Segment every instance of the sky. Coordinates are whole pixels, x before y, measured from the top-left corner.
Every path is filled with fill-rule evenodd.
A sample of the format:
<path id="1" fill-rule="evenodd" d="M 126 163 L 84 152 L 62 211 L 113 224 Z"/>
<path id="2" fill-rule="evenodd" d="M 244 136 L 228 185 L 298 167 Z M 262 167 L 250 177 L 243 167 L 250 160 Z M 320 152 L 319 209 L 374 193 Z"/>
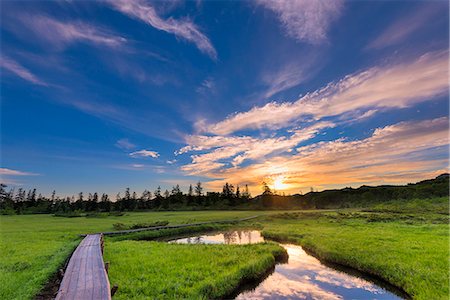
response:
<path id="1" fill-rule="evenodd" d="M 447 1 L 327 1 L 323 0 L 273 1 L 189 1 L 108 0 L 104 1 L 1 1 L 1 107 L 1 181 L 10 187 L 35 188 L 44 194 L 72 195 L 81 192 L 105 192 L 114 195 L 128 187 L 138 192 L 160 186 L 167 190 L 178 183 L 185 192 L 189 185 L 201 181 L 207 191 L 219 191 L 225 182 L 242 186 L 247 184 L 253 195 L 261 194 L 261 182 L 266 182 L 277 191 L 288 194 L 360 185 L 404 184 L 434 177 L 448 170 L 449 116 L 449 5 Z"/>

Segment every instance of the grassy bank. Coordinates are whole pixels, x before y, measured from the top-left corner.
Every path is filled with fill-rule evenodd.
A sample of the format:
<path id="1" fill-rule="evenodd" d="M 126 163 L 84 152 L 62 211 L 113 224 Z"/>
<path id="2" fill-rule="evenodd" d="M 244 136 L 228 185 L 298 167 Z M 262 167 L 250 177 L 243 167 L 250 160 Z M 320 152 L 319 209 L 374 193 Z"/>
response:
<path id="1" fill-rule="evenodd" d="M 284 249 L 275 244 L 235 245 L 187 245 L 137 241 L 122 241 L 118 242 L 108 241 L 105 246 L 105 260 L 110 262 L 109 276 L 111 283 L 120 286 L 114 299 L 156 299 L 208 299 L 222 297 L 232 292 L 241 282 L 258 278 L 274 265 L 276 257 L 284 255 Z"/>
<path id="2" fill-rule="evenodd" d="M 449 256 L 448 216 L 426 213 L 409 215 L 384 212 L 377 213 L 351 212 L 353 213 L 282 214 L 277 217 L 269 217 L 264 223 L 264 236 L 277 240 L 297 243 L 316 254 L 319 258 L 352 267 L 377 276 L 401 288 L 415 299 L 448 299 L 449 287 L 448 279 L 449 273 L 448 254 Z"/>
<path id="3" fill-rule="evenodd" d="M 42 215 L 1 216 L 0 263 L 0 299 L 31 299 L 45 284 L 50 277 L 64 262 L 81 239 L 78 235 L 84 233 L 115 230 L 113 224 L 121 223 L 128 227 L 141 223 L 168 221 L 170 225 L 248 217 L 257 214 L 266 216 L 250 222 L 264 228 L 264 235 L 274 238 L 288 240 L 301 244 L 324 259 L 347 265 L 378 276 L 401 288 L 417 299 L 447 299 L 449 290 L 448 279 L 448 253 L 449 249 L 448 222 L 448 200 L 443 198 L 398 202 L 388 202 L 362 211 L 354 210 L 291 212 L 237 211 L 159 212 L 128 213 L 123 216 L 111 216 L 67 218 Z M 106 259 L 111 261 L 111 284 L 118 284 L 124 298 L 139 292 L 140 285 L 130 285 L 131 277 L 138 275 L 121 270 L 124 266 L 115 256 L 128 247 L 137 258 L 156 253 L 164 261 L 164 254 L 173 252 L 171 258 L 180 260 L 180 271 L 167 269 L 164 280 L 176 282 L 180 276 L 185 276 L 176 288 L 179 293 L 190 293 L 197 295 L 218 295 L 226 291 L 220 288 L 222 281 L 204 281 L 202 286 L 190 287 L 189 292 L 183 291 L 183 286 L 198 275 L 196 269 L 213 264 L 219 274 L 229 274 L 225 278 L 234 284 L 243 278 L 247 271 L 258 265 L 257 261 L 271 262 L 272 246 L 218 246 L 222 255 L 214 255 L 214 249 L 203 246 L 157 244 L 153 242 L 135 241 L 119 241 L 124 239 L 151 240 L 168 234 L 175 235 L 218 229 L 217 225 L 205 225 L 198 227 L 156 232 L 141 232 L 126 236 L 107 237 L 106 242 Z M 254 266 L 240 263 L 238 257 L 255 257 Z M 145 277 L 145 281 L 151 280 L 155 285 L 162 276 L 152 271 L 155 278 Z M 133 261 L 137 265 L 130 268 L 139 270 L 142 259 Z M 146 250 L 138 254 L 139 245 L 143 245 Z M 227 263 L 234 268 L 232 273 L 228 273 Z M 177 258 L 176 253 L 179 249 L 184 256 Z M 238 263 L 232 264 L 235 257 Z M 252 271 L 247 274 L 258 274 Z"/>
<path id="4" fill-rule="evenodd" d="M 64 263 L 81 239 L 78 235 L 84 233 L 104 231 L 114 231 L 113 224 L 118 223 L 129 225 L 148 222 L 149 223 L 163 220 L 172 225 L 215 220 L 234 219 L 247 217 L 257 214 L 251 211 L 241 211 L 237 212 L 225 211 L 202 211 L 198 212 L 153 212 L 127 213 L 123 216 L 79 217 L 73 218 L 55 217 L 51 215 L 28 215 L 0 216 L 0 299 L 30 299 L 39 292 L 48 280 Z"/>

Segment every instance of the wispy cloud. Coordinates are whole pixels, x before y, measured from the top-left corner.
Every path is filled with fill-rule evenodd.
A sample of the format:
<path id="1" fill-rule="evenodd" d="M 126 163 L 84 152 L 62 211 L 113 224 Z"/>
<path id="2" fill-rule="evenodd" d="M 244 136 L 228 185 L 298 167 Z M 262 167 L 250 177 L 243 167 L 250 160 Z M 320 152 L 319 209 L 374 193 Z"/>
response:
<path id="1" fill-rule="evenodd" d="M 292 152 L 297 145 L 314 137 L 325 128 L 334 127 L 334 124 L 329 122 L 319 122 L 308 127 L 291 130 L 289 136 L 274 137 L 268 138 L 259 138 L 247 136 L 235 137 L 213 136 L 190 136 L 186 139 L 189 145 L 181 149 L 175 154 L 179 155 L 188 152 L 206 151 L 207 153 L 192 155 L 192 163 L 182 167 L 182 170 L 196 175 L 219 169 L 223 167 L 230 166 L 236 167 L 247 161 L 257 162 L 267 158 L 270 155 L 280 154 L 286 152 Z"/>
<path id="2" fill-rule="evenodd" d="M 382 48 L 400 43 L 412 36 L 419 30 L 443 9 L 448 10 L 443 3 L 435 2 L 437 3 L 429 2 L 424 5 L 405 15 L 397 20 L 386 28 L 379 36 L 369 43 L 367 47 L 368 49 L 375 48 Z"/>
<path id="3" fill-rule="evenodd" d="M 18 177 L 35 176 L 40 175 L 40 174 L 16 170 L 5 168 L 0 168 L 0 182 L 4 184 L 16 186 L 14 185 L 22 185 L 22 181 L 15 179 Z"/>
<path id="4" fill-rule="evenodd" d="M 61 97 L 57 99 L 62 103 L 74 107 L 79 110 L 91 115 L 101 118 L 109 120 L 121 124 L 125 122 L 123 122 L 128 116 L 124 109 L 120 107 L 104 102 L 98 102 L 91 100 L 70 99 L 68 98 Z"/>
<path id="5" fill-rule="evenodd" d="M 122 138 L 124 139 L 119 139 L 115 144 L 115 146 L 119 148 L 124 150 L 128 150 L 132 149 L 136 147 L 136 145 L 130 142 L 127 138 Z"/>
<path id="6" fill-rule="evenodd" d="M 270 86 L 265 92 L 263 96 L 265 98 L 269 98 L 274 95 L 281 91 L 283 91 L 296 86 L 302 82 L 305 78 L 305 74 L 300 70 L 296 70 L 289 68 L 276 73 L 273 73 L 269 75 L 267 73 L 263 78 L 264 82 Z"/>
<path id="7" fill-rule="evenodd" d="M 121 46 L 126 42 L 125 38 L 116 35 L 106 30 L 93 25 L 80 21 L 63 22 L 46 16 L 37 16 L 23 15 L 20 19 L 25 25 L 41 39 L 51 43 L 54 47 L 61 48 L 76 42 L 83 42 L 101 46 L 104 46 L 116 48 Z"/>
<path id="8" fill-rule="evenodd" d="M 149 84 L 160 86 L 171 83 L 175 85 L 179 84 L 178 80 L 175 74 L 165 74 L 162 72 L 156 72 L 153 70 L 149 70 L 148 67 L 143 66 L 141 62 L 131 61 L 129 58 L 117 56 L 108 56 L 105 60 L 110 68 L 112 68 L 116 74 L 121 76 L 123 78 L 131 78 L 137 81 L 142 84 Z"/>
<path id="9" fill-rule="evenodd" d="M 130 156 L 135 158 L 140 157 L 149 157 L 156 158 L 160 156 L 158 152 L 154 151 L 148 150 L 143 149 L 143 150 L 136 151 L 129 154 Z"/>
<path id="10" fill-rule="evenodd" d="M 222 121 L 212 124 L 199 123 L 198 130 L 221 135 L 229 134 L 244 129 L 256 129 L 263 128 L 278 129 L 291 125 L 293 121 L 298 121 L 310 117 L 317 119 L 329 116 L 337 116 L 352 111 L 373 110 L 377 108 L 384 108 L 389 109 L 407 107 L 416 103 L 427 101 L 448 92 L 448 51 L 428 53 L 414 60 L 390 66 L 376 67 L 347 76 L 340 81 L 331 83 L 323 88 L 307 94 L 294 102 L 271 102 L 263 106 L 255 107 L 248 111 L 231 115 Z"/>
<path id="11" fill-rule="evenodd" d="M 339 17 L 343 4 L 343 0 L 336 0 L 332 1 L 324 0 L 298 0 L 294 1 L 288 0 L 280 0 L 276 1 L 268 0 L 258 0 L 257 3 L 274 12 L 277 16 L 283 27 L 288 35 L 296 40 L 303 41 L 313 44 L 318 44 L 327 40 L 327 33 L 331 23 Z"/>
<path id="12" fill-rule="evenodd" d="M 13 73 L 23 79 L 37 85 L 48 86 L 48 84 L 42 80 L 40 79 L 30 71 L 12 59 L 4 56 L 1 56 L 0 61 L 0 66 L 5 69 Z"/>
<path id="13" fill-rule="evenodd" d="M 253 191 L 259 192 L 260 183 L 267 178 L 282 177 L 288 192 L 308 191 L 310 187 L 325 188 L 349 186 L 357 186 L 364 184 L 403 183 L 434 176 L 447 171 L 449 138 L 448 117 L 415 122 L 403 122 L 376 129 L 370 137 L 364 139 L 353 141 L 342 139 L 326 142 L 321 142 L 297 148 L 295 154 L 276 156 L 245 167 L 230 167 L 206 172 L 202 175 L 216 180 L 207 183 L 209 188 L 219 188 L 224 181 L 242 184 L 246 183 L 250 185 Z"/>
<path id="14" fill-rule="evenodd" d="M 39 174 L 28 172 L 27 172 L 16 170 L 5 168 L 0 168 L 0 175 L 3 176 L 34 176 L 39 175 Z"/>
<path id="15" fill-rule="evenodd" d="M 198 88 L 197 86 L 196 92 L 202 94 L 214 93 L 216 90 L 216 84 L 214 80 L 211 78 L 209 77 L 202 81 L 202 82 Z"/>
<path id="16" fill-rule="evenodd" d="M 217 59 L 217 53 L 215 49 L 207 36 L 203 34 L 197 26 L 191 20 L 187 19 L 176 20 L 172 18 L 164 19 L 159 16 L 156 11 L 155 8 L 148 3 L 142 0 L 129 0 L 131 1 L 119 0 L 115 1 L 113 0 L 108 2 L 113 8 L 132 18 L 137 19 L 148 24 L 156 29 L 171 33 L 178 37 L 188 41 L 194 43 L 200 51 L 208 55 L 213 59 Z"/>

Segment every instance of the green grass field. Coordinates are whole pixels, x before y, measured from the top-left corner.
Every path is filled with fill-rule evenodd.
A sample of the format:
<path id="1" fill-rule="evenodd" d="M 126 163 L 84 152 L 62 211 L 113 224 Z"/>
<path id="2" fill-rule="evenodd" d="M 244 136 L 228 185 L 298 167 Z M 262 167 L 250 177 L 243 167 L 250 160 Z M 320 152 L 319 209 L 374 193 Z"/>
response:
<path id="1" fill-rule="evenodd" d="M 140 241 L 122 241 L 118 242 L 107 242 L 105 248 L 105 260 L 110 261 L 110 267 L 109 276 L 111 283 L 120 286 L 114 299 L 214 299 L 228 295 L 242 282 L 246 280 L 256 279 L 265 273 L 267 269 L 274 265 L 276 257 L 282 256 L 285 250 L 278 245 L 269 243 L 248 245 L 187 245 Z"/>
<path id="2" fill-rule="evenodd" d="M 168 221 L 172 224 L 239 218 L 258 214 L 263 216 L 251 223 L 262 229 L 267 237 L 296 242 L 315 252 L 321 258 L 340 263 L 377 275 L 402 288 L 416 299 L 447 299 L 449 290 L 448 280 L 449 268 L 448 204 L 444 203 L 447 199 L 440 199 L 419 213 L 421 205 L 413 204 L 415 213 L 395 213 L 399 208 L 392 204 L 378 207 L 373 211 L 362 212 L 356 210 L 312 212 L 210 211 L 188 212 L 164 212 L 130 213 L 122 217 L 78 218 L 62 218 L 45 215 L 1 216 L 0 299 L 30 299 L 43 287 L 48 279 L 63 263 L 80 240 L 77 234 L 113 230 L 113 224 L 118 222 L 128 225 L 144 222 Z M 107 238 L 105 249 L 105 259 L 111 262 L 110 275 L 111 283 L 120 285 L 117 298 L 131 298 L 137 295 L 149 295 L 146 289 L 164 292 L 167 297 L 179 298 L 202 295 L 206 297 L 223 295 L 242 279 L 258 273 L 273 263 L 274 245 L 224 246 L 209 246 L 175 245 L 144 241 L 128 241 L 121 238 Z M 144 239 L 157 237 L 153 232 L 127 237 L 135 239 Z M 202 275 L 203 280 L 192 285 L 192 279 Z M 218 249 L 227 255 L 221 259 L 217 254 Z M 244 263 L 242 257 L 252 257 L 249 263 Z M 170 281 L 170 285 L 164 285 L 162 281 Z M 224 280 L 230 284 L 222 288 Z M 162 266 L 155 272 L 156 265 Z"/>
<path id="3" fill-rule="evenodd" d="M 116 217 L 86 218 L 68 218 L 54 217 L 50 215 L 35 215 L 1 216 L 0 229 L 1 234 L 0 253 L 0 299 L 30 299 L 39 291 L 70 255 L 81 239 L 78 235 L 84 233 L 113 230 L 113 224 L 118 222 L 128 224 L 166 220 L 173 224 L 177 224 L 216 220 L 240 218 L 255 215 L 255 212 L 209 211 L 201 211 L 199 212 L 160 212 L 128 213 L 124 216 Z"/>
<path id="4" fill-rule="evenodd" d="M 294 242 L 300 244 L 320 258 L 333 262 L 343 264 L 380 277 L 401 288 L 415 299 L 448 299 L 449 291 L 449 235 L 448 216 L 427 214 L 407 215 L 393 215 L 389 213 L 350 213 L 346 214 L 327 213 L 325 214 L 311 215 L 299 214 L 281 215 L 277 218 L 271 217 L 264 222 L 264 236 L 277 240 Z"/>

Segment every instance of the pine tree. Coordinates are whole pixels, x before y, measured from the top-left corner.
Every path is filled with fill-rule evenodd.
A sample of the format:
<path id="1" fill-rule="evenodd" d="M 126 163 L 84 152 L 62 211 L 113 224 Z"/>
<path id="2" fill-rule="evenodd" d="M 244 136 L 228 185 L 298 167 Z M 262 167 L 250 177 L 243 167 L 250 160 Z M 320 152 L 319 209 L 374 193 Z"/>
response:
<path id="1" fill-rule="evenodd" d="M 203 192 L 203 188 L 201 183 L 200 181 L 198 182 L 197 183 L 195 188 L 195 192 L 198 197 L 202 196 Z"/>
<path id="2" fill-rule="evenodd" d="M 126 188 L 125 193 L 124 199 L 126 200 L 130 200 L 131 197 L 130 192 L 130 188 Z"/>
<path id="3" fill-rule="evenodd" d="M 187 198 L 187 202 L 186 205 L 188 206 L 192 206 L 193 202 L 193 188 L 191 183 L 188 190 Z"/>
<path id="4" fill-rule="evenodd" d="M 262 182 L 263 195 L 271 195 L 273 194 L 270 188 L 266 182 Z"/>
<path id="5" fill-rule="evenodd" d="M 155 197 L 161 197 L 161 188 L 162 187 L 158 186 L 154 193 Z"/>

